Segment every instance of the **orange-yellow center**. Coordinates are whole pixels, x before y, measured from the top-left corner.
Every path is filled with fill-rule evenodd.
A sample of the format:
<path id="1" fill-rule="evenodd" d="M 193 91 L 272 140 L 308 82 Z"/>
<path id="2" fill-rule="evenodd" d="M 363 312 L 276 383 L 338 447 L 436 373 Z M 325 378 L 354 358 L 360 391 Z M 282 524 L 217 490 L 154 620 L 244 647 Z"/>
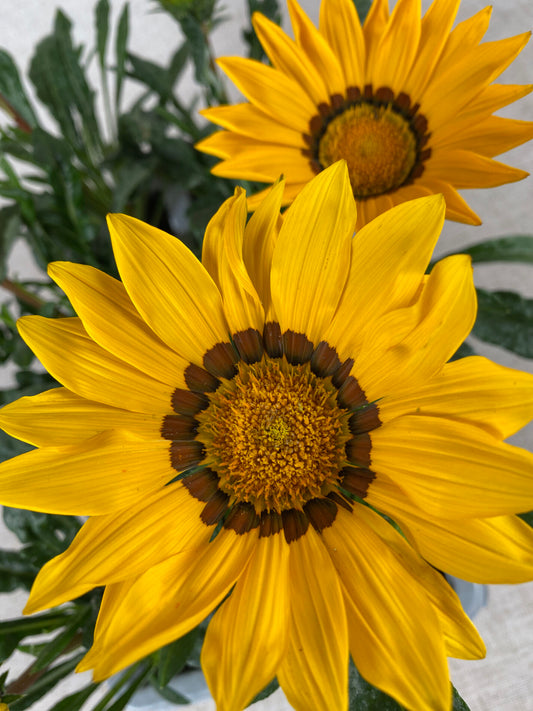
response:
<path id="1" fill-rule="evenodd" d="M 416 140 L 407 120 L 389 105 L 379 106 L 363 103 L 351 107 L 330 121 L 319 143 L 318 152 L 318 159 L 323 169 L 342 158 L 346 160 L 355 197 L 375 196 L 399 187 L 408 177 L 416 161 Z"/>
<path id="2" fill-rule="evenodd" d="M 206 447 L 206 462 L 220 477 L 219 487 L 234 501 L 251 502 L 258 513 L 264 510 L 281 511 L 291 508 L 301 509 L 308 500 L 328 493 L 335 487 L 339 471 L 345 463 L 345 444 L 349 437 L 346 411 L 337 406 L 336 391 L 329 378 L 324 379 L 312 374 L 308 364 L 300 366 L 289 365 L 285 360 L 264 358 L 260 363 L 249 365 L 240 364 L 238 374 L 230 381 L 226 381 L 211 395 L 209 407 L 197 416 L 200 421 L 198 437 Z"/>

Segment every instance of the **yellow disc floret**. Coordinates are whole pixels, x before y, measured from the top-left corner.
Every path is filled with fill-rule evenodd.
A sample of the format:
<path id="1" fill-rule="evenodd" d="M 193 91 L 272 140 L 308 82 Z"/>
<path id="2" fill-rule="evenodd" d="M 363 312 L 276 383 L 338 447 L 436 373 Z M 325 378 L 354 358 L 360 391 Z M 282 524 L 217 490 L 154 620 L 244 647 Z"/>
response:
<path id="1" fill-rule="evenodd" d="M 313 374 L 308 365 L 294 366 L 284 361 L 265 358 L 260 364 L 240 365 L 238 374 L 211 395 L 209 407 L 197 417 L 200 421 L 198 437 L 206 447 L 206 463 L 216 471 L 220 478 L 220 487 L 233 501 L 251 502 L 258 513 L 264 510 L 282 511 L 289 508 L 301 509 L 308 500 L 326 494 L 333 489 L 346 458 L 344 445 L 349 437 L 346 411 L 337 406 L 335 389 L 328 378 L 324 379 Z"/>
<path id="2" fill-rule="evenodd" d="M 403 184 L 408 177 L 416 161 L 417 149 L 416 139 L 408 121 L 399 113 L 387 105 L 376 106 L 368 103 L 362 103 L 348 108 L 329 122 L 318 146 L 318 159 L 323 169 L 340 159 L 346 159 L 354 195 L 358 197 L 375 196 L 396 188 Z"/>

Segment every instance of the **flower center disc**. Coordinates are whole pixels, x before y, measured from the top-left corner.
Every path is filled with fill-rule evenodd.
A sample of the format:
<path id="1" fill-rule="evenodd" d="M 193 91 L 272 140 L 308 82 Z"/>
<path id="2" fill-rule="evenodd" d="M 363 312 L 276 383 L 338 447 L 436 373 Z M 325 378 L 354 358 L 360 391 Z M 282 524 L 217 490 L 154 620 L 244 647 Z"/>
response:
<path id="1" fill-rule="evenodd" d="M 382 194 L 403 184 L 408 177 L 416 161 L 417 149 L 416 139 L 407 120 L 388 105 L 379 106 L 363 103 L 347 109 L 329 122 L 318 146 L 318 159 L 323 169 L 342 158 L 346 160 L 353 190 L 355 197 L 364 197 Z"/>
<path id="2" fill-rule="evenodd" d="M 323 379 L 312 373 L 308 365 L 294 366 L 283 360 L 266 358 L 253 365 L 240 364 L 238 374 L 230 381 L 225 381 L 210 397 L 209 407 L 197 416 L 200 421 L 198 437 L 205 445 L 207 463 L 220 477 L 219 487 L 234 501 L 251 503 L 258 514 L 264 510 L 280 512 L 292 508 L 301 509 L 309 499 L 325 495 L 334 489 L 346 457 L 344 445 L 350 436 L 348 429 L 348 413 L 337 405 L 335 389 L 328 378 Z"/>

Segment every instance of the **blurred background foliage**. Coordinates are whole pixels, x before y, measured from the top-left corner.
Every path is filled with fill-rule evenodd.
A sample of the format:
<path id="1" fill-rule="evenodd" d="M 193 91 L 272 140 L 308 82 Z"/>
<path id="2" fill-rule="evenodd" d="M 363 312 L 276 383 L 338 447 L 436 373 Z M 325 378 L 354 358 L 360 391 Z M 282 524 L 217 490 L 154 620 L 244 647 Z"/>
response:
<path id="1" fill-rule="evenodd" d="M 72 315 L 71 307 L 61 291 L 44 276 L 49 261 L 68 260 L 88 264 L 117 275 L 104 216 L 109 212 L 124 212 L 177 235 L 199 256 L 206 224 L 223 201 L 232 194 L 236 183 L 212 176 L 209 169 L 217 160 L 194 150 L 194 144 L 215 129 L 198 117 L 197 107 L 227 103 L 225 89 L 216 70 L 210 44 L 210 33 L 225 20 L 223 7 L 215 0 L 151 0 L 152 6 L 180 25 L 183 40 L 164 67 L 137 55 L 129 45 L 129 6 L 123 5 L 115 28 L 110 26 L 110 0 L 99 0 L 94 8 L 94 43 L 91 47 L 75 46 L 70 18 L 58 10 L 52 32 L 37 44 L 27 76 L 38 102 L 29 97 L 15 60 L 0 48 L 0 107 L 4 115 L 0 132 L 0 283 L 14 297 L 0 307 L 0 363 L 13 368 L 15 384 L 0 390 L 0 405 L 54 386 L 53 379 L 36 366 L 33 355 L 18 336 L 15 319 L 29 313 L 51 316 Z M 72 672 L 90 644 L 101 596 L 100 588 L 62 607 L 41 615 L 0 622 L 0 663 L 18 649 L 33 655 L 34 661 L 20 677 L 6 685 L 7 673 L 0 674 L 0 702 L 9 704 L 11 711 L 27 709 Z M 78 519 L 5 508 L 4 522 L 20 541 L 20 550 L 0 550 L 0 593 L 29 589 L 38 570 L 51 558 L 65 550 L 82 524 Z M 176 705 L 189 701 L 170 683 L 181 671 L 199 668 L 199 657 L 206 623 L 111 680 L 92 707 L 97 711 L 120 711 L 141 685 L 150 684 L 159 695 Z M 480 314 L 473 333 L 481 339 L 504 346 L 525 357 L 533 357 L 533 302 L 514 292 L 479 291 Z M 533 263 L 533 238 L 515 234 L 468 248 L 474 262 L 511 261 Z M 401 709 L 391 698 L 367 685 L 352 667 L 350 679 L 350 709 Z M 43 275 L 39 280 L 14 280 L 8 272 L 8 258 L 16 241 L 24 241 Z M 100 686 L 92 683 L 55 704 L 54 711 L 78 711 Z M 258 10 L 280 24 L 281 14 L 277 0 L 247 0 L 249 16 Z M 0 461 L 31 448 L 0 432 Z M 243 33 L 249 58 L 264 60 L 263 51 L 250 22 Z M 181 97 L 175 89 L 184 71 L 192 66 L 197 90 L 193 96 Z M 127 106 L 123 98 L 126 83 L 136 83 L 138 97 Z M 372 0 L 357 0 L 358 13 L 363 20 Z M 87 77 L 96 64 L 99 81 L 94 87 Z M 454 710 L 468 709 L 455 693 Z M 274 680 L 260 696 L 266 696 L 278 687 Z M 241 182 L 248 191 L 260 187 Z M 466 343 L 459 356 L 472 351 Z"/>

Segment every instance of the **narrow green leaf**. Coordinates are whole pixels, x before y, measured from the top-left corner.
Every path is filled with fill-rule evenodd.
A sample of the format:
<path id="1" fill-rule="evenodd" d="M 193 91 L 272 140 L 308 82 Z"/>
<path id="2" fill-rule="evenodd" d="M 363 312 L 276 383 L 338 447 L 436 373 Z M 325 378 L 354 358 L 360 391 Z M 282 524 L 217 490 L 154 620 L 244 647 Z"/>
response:
<path id="1" fill-rule="evenodd" d="M 242 35 L 248 46 L 248 57 L 259 61 L 263 60 L 266 56 L 262 46 L 251 23 L 251 18 L 255 12 L 259 12 L 267 17 L 273 22 L 280 25 L 282 20 L 282 15 L 279 6 L 278 0 L 247 0 L 248 18 L 247 28 L 243 29 Z"/>
<path id="2" fill-rule="evenodd" d="M 167 686 L 160 688 L 156 680 L 151 676 L 150 682 L 156 693 L 163 698 L 171 703 L 181 705 L 190 704 L 190 699 L 173 688 L 169 686 Z"/>
<path id="3" fill-rule="evenodd" d="M 79 711 L 84 703 L 94 692 L 98 688 L 99 684 L 94 683 L 64 698 L 51 708 L 51 711 Z"/>
<path id="4" fill-rule="evenodd" d="M 492 292 L 482 289 L 477 289 L 478 301 L 478 314 L 473 330 L 473 335 L 482 340 L 508 349 L 524 357 L 533 358 L 533 300 L 525 298 L 515 292 L 501 291 Z"/>
<path id="5" fill-rule="evenodd" d="M 146 680 L 150 672 L 150 667 L 147 666 L 143 669 L 137 669 L 137 674 L 117 699 L 109 706 L 105 706 L 105 711 L 122 711 L 126 706 L 137 690 Z"/>
<path id="6" fill-rule="evenodd" d="M 31 709 L 33 704 L 38 701 L 58 683 L 72 672 L 84 655 L 79 654 L 70 659 L 49 669 L 34 681 L 25 695 L 10 706 L 10 711 L 23 711 L 26 709 Z"/>
<path id="7" fill-rule="evenodd" d="M 527 235 L 513 235 L 485 241 L 461 249 L 460 252 L 471 256 L 473 263 L 504 262 L 518 262 L 533 263 L 533 236 Z"/>
<path id="8" fill-rule="evenodd" d="M 66 649 L 70 644 L 75 644 L 75 648 L 79 648 L 81 643 L 81 635 L 76 645 L 74 639 L 80 628 L 83 622 L 89 615 L 89 609 L 84 606 L 80 606 L 79 610 L 72 616 L 72 618 L 62 631 L 52 639 L 48 641 L 37 657 L 33 665 L 34 670 L 37 671 L 44 669 L 55 661 Z"/>
<path id="9" fill-rule="evenodd" d="M 10 254 L 15 241 L 21 235 L 21 221 L 19 211 L 15 205 L 10 205 L 0 209 L 0 280 L 6 279 L 7 273 L 7 260 Z"/>
<path id="10" fill-rule="evenodd" d="M 67 623 L 71 617 L 71 613 L 66 611 L 56 611 L 28 617 L 23 617 L 10 620 L 5 620 L 0 622 L 0 635 L 9 634 L 21 634 L 21 638 L 26 636 L 50 632 Z"/>
<path id="11" fill-rule="evenodd" d="M 95 24 L 97 52 L 100 66 L 103 71 L 105 65 L 107 44 L 109 28 L 109 21 L 110 7 L 109 0 L 99 0 L 95 8 Z"/>
<path id="12" fill-rule="evenodd" d="M 195 628 L 181 638 L 159 650 L 157 666 L 158 670 L 157 680 L 160 688 L 165 687 L 173 677 L 183 670 L 189 656 L 193 650 L 199 629 Z"/>
<path id="13" fill-rule="evenodd" d="M 126 3 L 121 13 L 117 28 L 116 45 L 115 49 L 116 55 L 116 77 L 115 100 L 116 112 L 118 116 L 119 112 L 123 82 L 125 74 L 125 66 L 127 51 L 127 45 L 129 33 L 129 4 Z"/>
<path id="14" fill-rule="evenodd" d="M 0 49 L 0 106 L 2 105 L 2 101 L 8 103 L 4 108 L 12 115 L 19 127 L 26 131 L 30 130 L 38 125 L 38 121 L 29 100 L 23 87 L 17 67 L 11 56 L 4 50 Z"/>

